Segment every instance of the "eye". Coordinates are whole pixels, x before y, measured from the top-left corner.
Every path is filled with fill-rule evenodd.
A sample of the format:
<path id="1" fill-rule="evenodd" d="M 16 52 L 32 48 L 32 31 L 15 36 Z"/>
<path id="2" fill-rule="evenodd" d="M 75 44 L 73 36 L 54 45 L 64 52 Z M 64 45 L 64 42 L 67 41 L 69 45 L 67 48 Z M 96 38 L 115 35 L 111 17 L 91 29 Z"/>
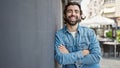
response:
<path id="1" fill-rule="evenodd" d="M 72 10 L 67 10 L 67 13 L 72 13 Z"/>
<path id="2" fill-rule="evenodd" d="M 79 10 L 75 10 L 75 14 L 76 12 L 77 14 L 81 12 Z"/>

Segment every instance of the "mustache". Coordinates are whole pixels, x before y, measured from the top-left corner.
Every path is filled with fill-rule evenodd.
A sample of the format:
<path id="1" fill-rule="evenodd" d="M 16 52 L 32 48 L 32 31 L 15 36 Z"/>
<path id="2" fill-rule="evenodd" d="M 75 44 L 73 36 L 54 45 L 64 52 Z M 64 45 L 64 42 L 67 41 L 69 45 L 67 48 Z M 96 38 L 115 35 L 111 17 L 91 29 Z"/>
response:
<path id="1" fill-rule="evenodd" d="M 69 17 L 69 18 L 73 17 L 77 17 L 73 15 L 72 15 L 70 16 Z"/>

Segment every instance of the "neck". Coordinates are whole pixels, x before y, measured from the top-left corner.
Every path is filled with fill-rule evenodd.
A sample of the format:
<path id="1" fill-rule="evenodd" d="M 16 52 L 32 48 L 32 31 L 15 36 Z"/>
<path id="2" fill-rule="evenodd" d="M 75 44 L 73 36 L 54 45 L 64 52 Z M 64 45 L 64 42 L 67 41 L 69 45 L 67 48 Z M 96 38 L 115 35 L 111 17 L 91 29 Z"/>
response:
<path id="1" fill-rule="evenodd" d="M 72 26 L 68 24 L 67 25 L 68 30 L 71 32 L 76 32 L 78 27 L 78 22 L 76 25 Z"/>

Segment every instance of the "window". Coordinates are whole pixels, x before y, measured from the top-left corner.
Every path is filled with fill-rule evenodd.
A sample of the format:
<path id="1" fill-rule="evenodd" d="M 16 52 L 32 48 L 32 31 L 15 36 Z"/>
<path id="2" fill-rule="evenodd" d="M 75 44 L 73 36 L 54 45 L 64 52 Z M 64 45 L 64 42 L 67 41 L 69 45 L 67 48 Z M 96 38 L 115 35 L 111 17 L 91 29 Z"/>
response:
<path id="1" fill-rule="evenodd" d="M 115 0 L 104 0 L 104 3 L 115 3 Z"/>

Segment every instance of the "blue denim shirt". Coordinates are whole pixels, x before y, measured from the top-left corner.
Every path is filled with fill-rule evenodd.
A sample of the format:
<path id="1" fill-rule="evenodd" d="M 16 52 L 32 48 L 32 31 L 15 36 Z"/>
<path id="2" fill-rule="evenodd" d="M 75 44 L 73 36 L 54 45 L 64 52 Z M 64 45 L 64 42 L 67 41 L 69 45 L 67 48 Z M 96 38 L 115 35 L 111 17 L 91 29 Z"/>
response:
<path id="1" fill-rule="evenodd" d="M 58 63 L 62 65 L 62 68 L 100 68 L 99 62 L 101 57 L 101 50 L 99 44 L 99 43 L 93 30 L 86 27 L 81 27 L 83 26 L 78 25 L 77 34 L 75 38 L 73 38 L 72 34 L 68 31 L 66 26 L 65 26 L 61 29 L 56 32 L 55 39 L 55 59 L 56 59 Z M 69 52 L 68 54 L 64 54 L 59 51 L 58 46 L 61 45 L 61 44 L 65 46 L 68 50 Z M 83 50 L 86 49 L 90 51 L 90 54 L 85 56 L 83 56 L 82 51 Z"/>

